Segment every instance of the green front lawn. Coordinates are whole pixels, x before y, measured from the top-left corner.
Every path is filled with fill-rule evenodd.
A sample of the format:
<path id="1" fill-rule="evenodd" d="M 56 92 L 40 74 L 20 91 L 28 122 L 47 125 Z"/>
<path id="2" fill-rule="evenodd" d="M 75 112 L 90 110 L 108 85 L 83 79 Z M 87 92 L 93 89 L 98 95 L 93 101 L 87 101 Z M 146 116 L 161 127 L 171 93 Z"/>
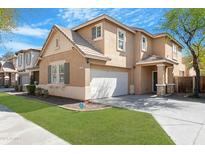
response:
<path id="1" fill-rule="evenodd" d="M 30 100 L 26 98 L 18 96 L 11 96 L 5 93 L 0 93 L 0 103 L 6 106 L 12 110 L 18 113 L 27 119 L 37 124 L 72 144 L 174 144 L 173 142 L 162 129 L 159 125 L 150 114 L 122 109 L 115 108 L 107 109 L 99 111 L 87 112 L 76 112 L 68 110 L 63 109 L 53 105 L 47 104 L 37 100 Z"/>

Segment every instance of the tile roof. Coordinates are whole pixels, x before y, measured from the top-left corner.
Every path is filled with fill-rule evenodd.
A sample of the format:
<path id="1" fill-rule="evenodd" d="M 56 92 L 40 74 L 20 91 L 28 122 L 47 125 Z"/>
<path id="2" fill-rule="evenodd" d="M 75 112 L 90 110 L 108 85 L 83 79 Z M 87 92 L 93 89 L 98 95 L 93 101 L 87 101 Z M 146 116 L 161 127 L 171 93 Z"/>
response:
<path id="1" fill-rule="evenodd" d="M 150 55 L 144 58 L 138 62 L 136 63 L 139 64 L 148 63 L 152 63 L 153 61 L 153 63 L 161 61 L 162 62 L 166 62 L 174 64 L 177 64 L 177 61 L 163 57 L 156 55 Z"/>
<path id="2" fill-rule="evenodd" d="M 61 31 L 76 47 L 80 50 L 85 57 L 90 58 L 106 60 L 110 60 L 109 58 L 105 56 L 88 42 L 76 32 L 72 30 L 62 27 L 61 27 L 57 25 L 54 26 Z"/>
<path id="3" fill-rule="evenodd" d="M 2 71 L 5 72 L 12 72 L 10 73 L 14 72 L 17 72 L 13 64 L 10 62 L 5 61 L 1 61 L 0 64 L 2 68 Z"/>

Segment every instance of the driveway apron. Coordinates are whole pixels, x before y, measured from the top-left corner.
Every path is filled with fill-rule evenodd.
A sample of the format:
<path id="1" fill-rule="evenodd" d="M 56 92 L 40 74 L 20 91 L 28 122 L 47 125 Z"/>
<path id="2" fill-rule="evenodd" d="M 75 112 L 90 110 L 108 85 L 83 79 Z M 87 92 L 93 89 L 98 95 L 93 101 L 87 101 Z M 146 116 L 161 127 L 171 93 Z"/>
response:
<path id="1" fill-rule="evenodd" d="M 127 96 L 114 97 L 101 99 L 92 100 L 93 102 L 98 103 L 102 103 L 107 105 L 111 105 L 117 107 L 126 108 L 132 110 L 146 112 L 151 114 L 176 144 L 190 145 L 193 144 L 205 144 L 205 103 L 199 101 L 183 99 L 178 99 L 174 97 L 157 97 L 153 95 L 131 95 Z"/>

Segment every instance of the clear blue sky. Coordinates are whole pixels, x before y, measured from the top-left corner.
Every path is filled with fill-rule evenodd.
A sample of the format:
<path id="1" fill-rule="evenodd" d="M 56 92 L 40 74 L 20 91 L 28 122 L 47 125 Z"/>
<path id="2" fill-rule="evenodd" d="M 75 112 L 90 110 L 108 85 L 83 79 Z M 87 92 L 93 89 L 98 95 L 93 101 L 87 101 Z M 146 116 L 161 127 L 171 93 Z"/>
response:
<path id="1" fill-rule="evenodd" d="M 11 33 L 5 33 L 1 34 L 2 36 L 3 43 L 0 44 L 0 55 L 1 55 L 8 51 L 17 51 L 21 49 L 30 48 L 32 47 L 37 48 L 42 47 L 44 42 L 47 37 L 52 25 L 57 24 L 69 28 L 71 28 L 102 14 L 106 14 L 111 16 L 116 19 L 129 26 L 135 26 L 141 28 L 143 28 L 152 33 L 160 32 L 159 23 L 162 18 L 164 14 L 168 9 L 126 9 L 114 8 L 112 9 L 18 9 L 18 23 L 15 30 L 14 28 Z"/>

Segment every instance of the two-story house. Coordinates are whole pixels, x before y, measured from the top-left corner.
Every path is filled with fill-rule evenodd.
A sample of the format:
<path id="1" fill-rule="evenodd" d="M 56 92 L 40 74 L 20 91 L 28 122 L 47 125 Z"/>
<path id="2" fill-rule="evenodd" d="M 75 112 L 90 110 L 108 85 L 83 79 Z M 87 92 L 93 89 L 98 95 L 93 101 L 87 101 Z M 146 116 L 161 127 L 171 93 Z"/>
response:
<path id="1" fill-rule="evenodd" d="M 18 73 L 18 84 L 21 85 L 25 85 L 30 84 L 31 80 L 34 82 L 38 83 L 39 81 L 39 69 L 36 65 L 36 63 L 38 59 L 41 49 L 36 49 L 33 48 L 29 49 L 21 50 L 17 52 L 16 53 L 17 58 L 16 62 L 16 66 Z"/>
<path id="2" fill-rule="evenodd" d="M 71 29 L 64 28 L 56 25 L 53 26 L 43 47 L 38 61 L 39 67 L 39 86 L 48 89 L 49 93 L 52 95 L 67 97 L 84 100 L 122 95 L 133 94 L 157 93 L 158 95 L 162 95 L 174 92 L 174 87 L 173 76 L 183 75 L 184 67 L 181 60 L 181 53 L 182 45 L 167 34 L 160 34 L 154 35 L 142 29 L 127 26 L 106 15 L 103 15 L 96 18 Z"/>

